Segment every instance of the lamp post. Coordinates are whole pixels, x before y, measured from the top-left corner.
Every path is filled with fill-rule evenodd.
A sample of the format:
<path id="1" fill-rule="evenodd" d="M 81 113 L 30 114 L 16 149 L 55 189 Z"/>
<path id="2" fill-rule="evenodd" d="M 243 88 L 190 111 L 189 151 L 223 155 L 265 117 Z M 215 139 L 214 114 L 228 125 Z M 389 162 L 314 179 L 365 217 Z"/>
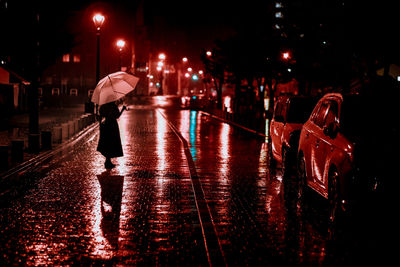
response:
<path id="1" fill-rule="evenodd" d="M 100 75 L 100 34 L 101 26 L 103 25 L 105 18 L 102 14 L 98 13 L 93 16 L 93 21 L 96 28 L 97 44 L 97 51 L 96 70 L 96 84 L 98 83 Z"/>
<path id="2" fill-rule="evenodd" d="M 121 72 L 122 68 L 122 51 L 125 46 L 126 42 L 124 40 L 120 39 L 118 40 L 117 40 L 116 44 L 119 49 L 119 69 Z"/>
<path id="3" fill-rule="evenodd" d="M 164 68 L 166 56 L 164 53 L 160 53 L 158 56 L 159 62 L 157 64 L 157 71 L 161 72 L 160 73 L 160 86 L 158 92 L 159 95 L 161 95 L 165 92 L 163 92 L 164 84 Z"/>

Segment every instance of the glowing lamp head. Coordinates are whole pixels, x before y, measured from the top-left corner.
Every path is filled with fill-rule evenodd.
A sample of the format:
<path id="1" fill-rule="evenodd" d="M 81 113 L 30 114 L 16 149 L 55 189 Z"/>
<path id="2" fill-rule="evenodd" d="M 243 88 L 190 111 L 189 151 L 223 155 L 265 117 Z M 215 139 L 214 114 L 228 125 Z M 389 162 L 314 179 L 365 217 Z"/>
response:
<path id="1" fill-rule="evenodd" d="M 285 60 L 289 60 L 290 58 L 291 57 L 289 52 L 283 52 L 282 54 L 282 58 Z"/>
<path id="2" fill-rule="evenodd" d="M 120 51 L 124 48 L 126 43 L 124 42 L 126 41 L 119 39 L 121 40 L 118 40 L 116 44 Z"/>
<path id="3" fill-rule="evenodd" d="M 160 53 L 158 57 L 160 60 L 165 60 L 166 59 L 166 55 L 164 53 Z"/>
<path id="4" fill-rule="evenodd" d="M 212 54 L 212 52 L 210 51 L 206 51 L 206 55 L 209 56 L 213 55 Z"/>
<path id="5" fill-rule="evenodd" d="M 182 60 L 184 62 L 188 62 L 188 58 L 187 57 L 183 57 Z"/>
<path id="6" fill-rule="evenodd" d="M 93 16 L 93 21 L 97 30 L 99 31 L 105 20 L 105 17 L 99 13 L 98 13 Z"/>

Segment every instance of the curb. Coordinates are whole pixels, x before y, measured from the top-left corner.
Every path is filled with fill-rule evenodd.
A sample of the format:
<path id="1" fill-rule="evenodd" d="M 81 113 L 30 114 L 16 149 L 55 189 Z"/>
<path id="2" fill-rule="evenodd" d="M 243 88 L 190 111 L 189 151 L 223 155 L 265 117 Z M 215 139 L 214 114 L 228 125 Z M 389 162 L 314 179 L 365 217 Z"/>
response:
<path id="1" fill-rule="evenodd" d="M 51 157 L 63 150 L 73 145 L 95 129 L 100 125 L 95 122 L 93 124 L 88 126 L 63 143 L 59 144 L 56 148 L 48 151 L 43 152 L 36 156 L 0 174 L 0 182 L 1 182 L 15 175 L 21 174 L 33 169 L 41 164 Z"/>

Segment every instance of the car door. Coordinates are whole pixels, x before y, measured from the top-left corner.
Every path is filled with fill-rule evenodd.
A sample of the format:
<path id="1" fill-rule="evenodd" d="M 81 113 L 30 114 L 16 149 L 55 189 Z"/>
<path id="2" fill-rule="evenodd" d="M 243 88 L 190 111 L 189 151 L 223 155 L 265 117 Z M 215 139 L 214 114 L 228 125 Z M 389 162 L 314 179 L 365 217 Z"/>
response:
<path id="1" fill-rule="evenodd" d="M 281 159 L 282 149 L 282 140 L 281 138 L 283 133 L 285 122 L 285 116 L 287 107 L 287 103 L 285 102 L 278 102 L 276 105 L 274 116 L 272 121 L 271 122 L 271 131 L 270 131 L 272 143 L 272 151 L 274 155 L 275 158 L 280 159 Z"/>
<path id="2" fill-rule="evenodd" d="M 323 130 L 329 127 L 327 126 L 332 123 L 338 123 L 338 104 L 334 99 L 323 101 L 322 105 L 326 111 L 322 110 L 321 116 L 315 121 L 317 128 L 314 132 L 315 134 L 315 142 L 312 148 L 314 150 L 313 154 L 314 156 L 312 169 L 313 169 L 314 186 L 316 186 L 316 190 L 326 197 L 327 197 L 328 193 L 328 182 L 326 179 L 327 176 L 325 172 L 329 171 L 329 169 L 325 168 L 327 162 L 334 147 L 333 145 L 334 139 L 330 136 L 327 135 Z"/>
<path id="3" fill-rule="evenodd" d="M 329 110 L 329 101 L 325 100 L 321 104 L 319 109 L 316 115 L 312 120 L 311 128 L 309 132 L 309 140 L 308 142 L 310 146 L 310 159 L 309 163 L 311 171 L 311 179 L 309 179 L 310 186 L 316 190 L 321 193 L 319 184 L 322 179 L 323 173 L 323 163 L 327 157 L 324 154 L 322 149 L 320 149 L 321 141 L 321 135 L 323 135 L 323 127 L 327 114 Z"/>

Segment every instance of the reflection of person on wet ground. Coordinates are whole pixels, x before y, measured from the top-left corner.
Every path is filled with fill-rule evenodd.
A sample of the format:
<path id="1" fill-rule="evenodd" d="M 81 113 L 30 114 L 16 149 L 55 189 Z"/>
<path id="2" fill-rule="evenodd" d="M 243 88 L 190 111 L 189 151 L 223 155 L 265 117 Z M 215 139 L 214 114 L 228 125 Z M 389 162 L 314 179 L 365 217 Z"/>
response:
<path id="1" fill-rule="evenodd" d="M 111 162 L 111 158 L 123 156 L 123 152 L 121 142 L 118 124 L 117 120 L 125 109 L 126 111 L 127 109 L 125 105 L 120 112 L 116 102 L 112 102 L 101 105 L 99 110 L 100 120 L 100 136 L 98 145 L 97 150 L 106 158 L 105 163 L 105 169 L 111 169 L 116 166 Z M 104 117 L 106 120 L 102 121 Z"/>
<path id="2" fill-rule="evenodd" d="M 119 221 L 121 209 L 121 205 L 122 195 L 123 188 L 124 176 L 114 175 L 109 175 L 108 171 L 97 176 L 101 189 L 101 211 L 102 215 L 101 226 L 104 236 L 109 242 L 112 246 L 117 247 L 118 242 L 119 230 Z"/>

